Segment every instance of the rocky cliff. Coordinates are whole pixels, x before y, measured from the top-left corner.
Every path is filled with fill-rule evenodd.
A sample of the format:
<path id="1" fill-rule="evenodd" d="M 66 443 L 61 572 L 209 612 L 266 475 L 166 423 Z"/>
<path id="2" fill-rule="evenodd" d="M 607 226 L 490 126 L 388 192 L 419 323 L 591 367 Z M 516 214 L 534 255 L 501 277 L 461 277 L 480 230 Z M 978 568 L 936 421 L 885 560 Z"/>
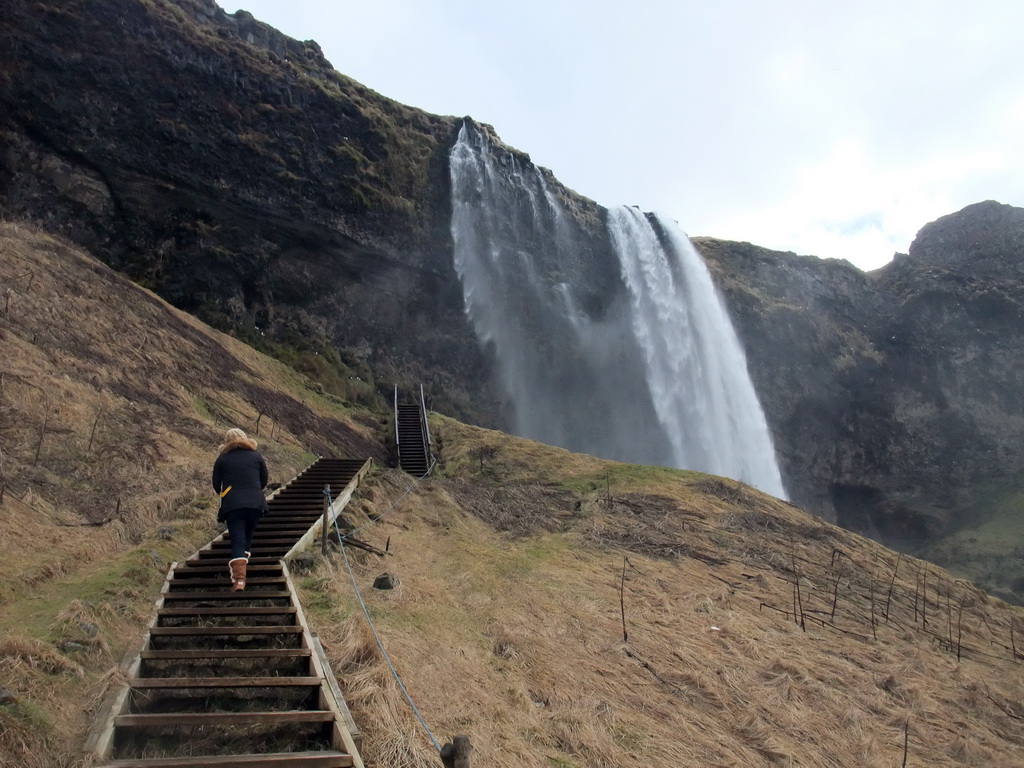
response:
<path id="1" fill-rule="evenodd" d="M 750 368 L 778 441 L 781 460 L 801 502 L 845 525 L 897 544 L 933 536 L 960 522 L 955 517 L 979 486 L 1018 475 L 1024 467 L 1020 449 L 1024 420 L 1024 210 L 990 201 L 974 205 L 923 227 L 907 254 L 898 254 L 888 266 L 867 275 L 845 262 L 773 252 L 749 244 L 700 239 L 696 242 L 713 267 L 745 342 Z"/>
<path id="2" fill-rule="evenodd" d="M 41 220 L 184 309 L 335 381 L 347 396 L 371 399 L 381 382 L 425 380 L 437 408 L 486 424 L 500 425 L 500 409 L 489 383 L 489 361 L 467 324 L 451 251 L 448 155 L 459 122 L 401 106 L 334 71 L 315 43 L 291 40 L 241 11 L 230 16 L 208 0 L 70 0 L 61 4 L 8 0 L 0 25 L 0 213 Z M 698 240 L 737 325 L 773 432 L 787 486 L 795 500 L 826 517 L 891 542 L 920 539 L 950 528 L 971 489 L 1021 473 L 1024 270 L 1024 211 L 989 201 L 926 225 L 909 251 L 882 270 L 866 274 L 848 264 L 708 238 Z M 602 234 L 603 209 L 563 188 L 547 174 L 579 230 L 594 242 L 589 257 L 611 264 Z M 586 290 L 600 306 L 600 279 Z"/>
<path id="3" fill-rule="evenodd" d="M 179 306 L 253 341 L 276 340 L 308 358 L 338 352 L 350 375 L 424 376 L 423 359 L 433 372 L 464 369 L 477 348 L 461 312 L 461 296 L 449 255 L 447 150 L 455 121 L 413 110 L 378 95 L 333 70 L 314 42 L 293 41 L 241 11 L 231 16 L 206 0 L 85 0 L 50 4 L 13 0 L 4 7 L 0 53 L 0 196 L 6 216 L 30 216 L 64 233 Z M 436 389 L 457 392 L 454 379 L 439 378 Z"/>

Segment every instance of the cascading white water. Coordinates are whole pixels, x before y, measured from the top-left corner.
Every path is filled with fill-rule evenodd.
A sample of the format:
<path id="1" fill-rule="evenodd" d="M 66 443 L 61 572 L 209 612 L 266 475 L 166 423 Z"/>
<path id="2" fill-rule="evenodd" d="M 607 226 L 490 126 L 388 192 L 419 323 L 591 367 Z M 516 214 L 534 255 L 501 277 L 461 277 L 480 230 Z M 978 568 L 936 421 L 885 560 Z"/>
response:
<path id="1" fill-rule="evenodd" d="M 482 345 L 492 349 L 498 382 L 509 402 L 514 433 L 575 450 L 620 460 L 701 470 L 740 479 L 779 497 L 785 497 L 767 425 L 748 375 L 744 355 L 703 261 L 674 222 L 649 218 L 629 207 L 608 211 L 608 237 L 619 264 L 611 264 L 573 231 L 558 200 L 536 167 L 495 146 L 469 122 L 464 123 L 450 157 L 453 205 L 451 226 L 455 266 L 462 284 L 467 313 Z M 605 286 L 597 300 L 580 285 L 584 282 Z"/>
<path id="2" fill-rule="evenodd" d="M 632 323 L 636 338 L 644 353 L 647 381 L 654 407 L 672 445 L 677 465 L 740 479 L 782 498 L 785 494 L 768 427 L 746 367 L 744 354 L 705 264 L 690 242 L 674 223 L 655 216 L 662 239 L 650 220 L 635 208 L 623 207 L 609 210 L 608 227 L 632 301 Z"/>

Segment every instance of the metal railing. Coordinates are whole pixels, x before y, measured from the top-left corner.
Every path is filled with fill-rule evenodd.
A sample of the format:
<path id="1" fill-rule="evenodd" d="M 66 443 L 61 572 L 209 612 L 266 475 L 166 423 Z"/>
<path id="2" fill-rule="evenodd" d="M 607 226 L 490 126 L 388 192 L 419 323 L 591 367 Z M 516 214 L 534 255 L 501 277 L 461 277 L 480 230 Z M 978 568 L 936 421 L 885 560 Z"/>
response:
<path id="1" fill-rule="evenodd" d="M 421 416 L 423 428 L 426 439 L 427 450 L 428 456 L 431 452 L 432 442 L 429 427 L 425 402 L 423 384 L 420 385 Z"/>
<path id="2" fill-rule="evenodd" d="M 394 419 L 395 427 L 396 449 L 397 449 L 400 443 L 399 427 L 398 398 L 398 386 L 396 385 L 394 389 Z"/>

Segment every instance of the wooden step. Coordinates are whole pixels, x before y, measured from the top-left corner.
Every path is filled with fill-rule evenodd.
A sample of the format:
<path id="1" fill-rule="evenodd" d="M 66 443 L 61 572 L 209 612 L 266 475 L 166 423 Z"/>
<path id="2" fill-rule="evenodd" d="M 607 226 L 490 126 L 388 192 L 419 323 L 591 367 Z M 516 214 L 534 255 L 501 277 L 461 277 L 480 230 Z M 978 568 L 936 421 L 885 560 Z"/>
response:
<path id="1" fill-rule="evenodd" d="M 183 600 L 205 601 L 259 599 L 291 599 L 291 591 L 264 591 L 260 592 L 236 591 L 225 590 L 218 592 L 162 592 L 161 596 L 165 602 Z"/>
<path id="2" fill-rule="evenodd" d="M 269 754 L 229 755 L 114 760 L 105 764 L 105 768 L 238 768 L 244 767 L 261 768 L 351 768 L 354 764 L 352 756 L 347 753 L 332 751 L 321 752 L 300 752 Z"/>
<path id="3" fill-rule="evenodd" d="M 118 728 L 157 728 L 161 727 L 243 725 L 298 723 L 322 723 L 334 721 L 334 713 L 328 710 L 294 710 L 279 712 L 220 712 L 143 714 L 119 715 L 114 718 L 114 725 Z"/>
<path id="4" fill-rule="evenodd" d="M 184 607 L 162 608 L 158 613 L 160 618 L 211 616 L 232 616 L 293 615 L 297 613 L 297 609 L 293 606 L 274 606 L 270 607 L 250 606 L 225 606 L 221 607 Z"/>
<path id="5" fill-rule="evenodd" d="M 296 677 L 278 676 L 270 677 L 212 677 L 190 678 L 138 678 L 131 681 L 130 686 L 135 689 L 164 688 L 234 688 L 257 687 L 319 687 L 322 681 L 319 677 L 311 676 Z"/>
<path id="6" fill-rule="evenodd" d="M 215 579 L 205 578 L 176 578 L 170 580 L 169 585 L 172 590 L 201 587 L 230 587 L 231 579 L 225 567 L 224 577 Z M 273 585 L 286 585 L 284 577 L 250 577 L 247 572 L 245 581 L 247 590 L 250 586 L 258 586 L 267 587 Z"/>
<path id="7" fill-rule="evenodd" d="M 312 656 L 312 652 L 309 648 L 286 649 L 269 649 L 179 649 L 157 650 L 147 649 L 140 652 L 140 659 L 145 660 L 195 660 L 218 659 L 248 659 L 271 658 L 308 658 Z"/>
<path id="8" fill-rule="evenodd" d="M 228 573 L 227 565 L 222 566 L 208 563 L 198 564 L 182 563 L 173 572 L 172 577 L 183 576 L 189 577 L 207 574 L 215 574 Z M 250 561 L 247 568 L 247 572 L 265 576 L 283 576 L 283 570 L 280 563 L 260 565 L 255 565 Z"/>
<path id="9" fill-rule="evenodd" d="M 300 626 L 216 626 L 212 627 L 152 627 L 149 634 L 154 637 L 181 636 L 210 636 L 271 634 L 290 635 L 301 634 L 304 629 Z"/>
<path id="10" fill-rule="evenodd" d="M 272 547 L 276 545 L 290 545 L 294 543 L 294 538 L 275 536 L 267 536 L 261 537 L 258 531 L 253 538 L 253 552 L 256 552 L 257 547 Z M 227 541 L 216 541 L 211 544 L 211 549 L 231 549 L 231 542 Z"/>

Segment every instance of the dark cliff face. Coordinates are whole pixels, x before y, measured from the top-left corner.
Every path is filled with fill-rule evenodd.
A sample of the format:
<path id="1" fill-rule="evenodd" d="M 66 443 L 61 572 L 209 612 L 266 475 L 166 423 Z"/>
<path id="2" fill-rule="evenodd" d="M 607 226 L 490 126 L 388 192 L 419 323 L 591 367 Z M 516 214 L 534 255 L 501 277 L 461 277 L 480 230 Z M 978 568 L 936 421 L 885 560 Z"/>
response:
<path id="1" fill-rule="evenodd" d="M 182 308 L 249 338 L 273 337 L 314 351 L 332 343 L 350 359 L 391 375 L 403 370 L 412 378 L 448 367 L 472 379 L 481 372 L 474 338 L 463 317 L 460 292 L 449 258 L 447 153 L 456 121 L 407 108 L 380 96 L 334 71 L 314 43 L 293 41 L 241 11 L 231 16 L 206 0 L 82 0 L 49 4 L 10 0 L 0 22 L 0 200 L 6 214 L 30 216 L 67 235 Z"/>
<path id="2" fill-rule="evenodd" d="M 845 262 L 773 252 L 747 244 L 701 239 L 696 242 L 712 266 L 744 343 L 751 373 L 776 436 L 784 476 L 797 501 L 840 523 L 898 545 L 937 535 L 963 521 L 957 518 L 975 488 L 1014 477 L 1024 469 L 1024 345 L 1024 210 L 986 201 L 924 226 L 909 251 L 881 270 L 866 275 Z"/>
<path id="3" fill-rule="evenodd" d="M 270 338 L 311 355 L 336 353 L 349 371 L 429 385 L 436 407 L 479 423 L 499 426 L 501 410 L 490 385 L 489 363 L 466 320 L 452 257 L 448 156 L 459 122 L 398 105 L 334 71 L 314 43 L 293 41 L 242 12 L 230 16 L 206 0 L 71 0 L 60 4 L 7 0 L 0 21 L 0 213 L 40 219 L 186 310 L 257 343 Z M 697 241 L 730 308 L 773 433 L 787 487 L 796 501 L 824 516 L 892 542 L 933 534 L 951 525 L 972 487 L 1022 472 L 1024 210 L 984 202 L 925 226 L 909 252 L 869 275 L 844 262 L 773 252 L 753 245 L 704 238 Z M 608 247 L 601 207 L 572 193 L 544 172 L 589 247 L 579 257 L 604 259 Z M 581 288 L 586 311 L 599 315 L 608 300 L 600 278 Z M 574 275 L 572 264 L 552 270 Z"/>

